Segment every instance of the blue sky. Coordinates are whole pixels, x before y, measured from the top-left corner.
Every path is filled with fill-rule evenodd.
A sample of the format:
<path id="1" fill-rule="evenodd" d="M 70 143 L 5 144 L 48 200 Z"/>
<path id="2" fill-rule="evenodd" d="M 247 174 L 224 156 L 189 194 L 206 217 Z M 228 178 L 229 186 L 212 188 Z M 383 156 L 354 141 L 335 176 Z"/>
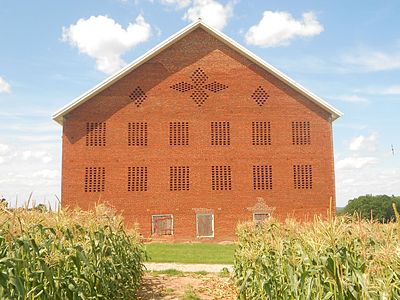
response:
<path id="1" fill-rule="evenodd" d="M 24 203 L 31 191 L 36 202 L 55 203 L 55 195 L 60 195 L 61 143 L 61 127 L 51 120 L 52 113 L 98 83 L 117 70 L 199 17 L 211 25 L 219 29 L 345 113 L 345 115 L 334 123 L 334 132 L 337 204 L 344 207 L 348 200 L 363 194 L 400 194 L 400 36 L 399 1 L 320 1 L 253 0 L 132 0 L 38 1 L 0 0 L 0 195 L 12 202 Z"/>

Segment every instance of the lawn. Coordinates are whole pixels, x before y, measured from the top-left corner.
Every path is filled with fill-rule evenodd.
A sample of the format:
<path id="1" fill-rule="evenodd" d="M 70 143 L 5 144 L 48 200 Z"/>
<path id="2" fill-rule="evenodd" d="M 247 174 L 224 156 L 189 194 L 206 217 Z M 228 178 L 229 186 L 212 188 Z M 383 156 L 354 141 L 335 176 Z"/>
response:
<path id="1" fill-rule="evenodd" d="M 151 243 L 145 245 L 149 258 L 149 262 L 165 262 L 188 263 L 197 263 L 220 264 L 233 264 L 234 251 L 236 246 L 235 244 L 222 245 L 220 244 L 197 243 L 171 244 Z"/>

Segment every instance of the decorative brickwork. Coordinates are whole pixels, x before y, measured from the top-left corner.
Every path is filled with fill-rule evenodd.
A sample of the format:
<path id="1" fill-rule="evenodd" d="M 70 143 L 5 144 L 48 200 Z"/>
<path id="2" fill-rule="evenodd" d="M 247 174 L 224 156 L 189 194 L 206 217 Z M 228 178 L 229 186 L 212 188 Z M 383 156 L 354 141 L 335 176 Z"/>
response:
<path id="1" fill-rule="evenodd" d="M 147 191 L 147 185 L 148 181 L 147 174 L 147 167 L 128 167 L 128 191 L 130 192 L 132 191 L 139 192 Z"/>
<path id="2" fill-rule="evenodd" d="M 230 123 L 228 122 L 211 122 L 211 145 L 230 145 Z"/>
<path id="3" fill-rule="evenodd" d="M 252 122 L 252 144 L 255 145 L 270 145 L 272 144 L 271 131 L 271 123 L 269 122 Z"/>
<path id="4" fill-rule="evenodd" d="M 311 135 L 310 122 L 308 121 L 302 121 L 300 122 L 292 122 L 292 144 L 295 145 L 307 145 L 311 144 Z"/>
<path id="5" fill-rule="evenodd" d="M 212 166 L 212 190 L 231 190 L 232 188 L 232 183 L 231 166 Z"/>
<path id="6" fill-rule="evenodd" d="M 106 146 L 106 123 L 104 122 L 87 122 L 86 125 L 86 146 L 96 147 L 99 146 Z"/>
<path id="7" fill-rule="evenodd" d="M 272 184 L 272 166 L 270 165 L 256 165 L 258 166 L 253 166 L 253 186 L 254 190 L 272 190 L 273 185 Z"/>
<path id="8" fill-rule="evenodd" d="M 188 166 L 171 166 L 170 169 L 170 191 L 189 191 L 190 189 L 190 170 Z"/>
<path id="9" fill-rule="evenodd" d="M 251 95 L 253 99 L 259 106 L 263 106 L 269 97 L 268 93 L 266 92 L 262 86 L 259 86 L 253 93 L 252 95 Z"/>
<path id="10" fill-rule="evenodd" d="M 183 146 L 181 145 L 188 146 L 189 144 L 189 123 L 187 122 L 170 122 L 169 125 L 169 137 L 170 145 L 175 146 Z"/>
<path id="11" fill-rule="evenodd" d="M 140 107 L 146 99 L 147 97 L 144 91 L 138 86 L 139 87 L 135 88 L 129 96 L 130 99 L 134 102 L 137 107 Z"/>
<path id="12" fill-rule="evenodd" d="M 313 187 L 313 182 L 312 165 L 293 165 L 293 170 L 294 188 L 297 189 L 312 189 Z"/>
<path id="13" fill-rule="evenodd" d="M 175 84 L 169 87 L 182 93 L 184 93 L 188 91 L 193 90 L 190 96 L 199 107 L 203 105 L 209 96 L 206 90 L 216 93 L 228 88 L 228 86 L 223 84 L 216 81 L 212 82 L 213 83 L 206 84 L 208 77 L 205 72 L 201 68 L 197 68 L 190 77 L 192 83 L 188 83 L 183 81 Z"/>
<path id="14" fill-rule="evenodd" d="M 103 167 L 86 167 L 85 170 L 85 175 L 84 188 L 85 192 L 104 192 L 105 190 L 105 168 Z"/>
<path id="15" fill-rule="evenodd" d="M 129 122 L 128 125 L 128 145 L 131 146 L 147 146 L 148 127 L 146 122 Z"/>

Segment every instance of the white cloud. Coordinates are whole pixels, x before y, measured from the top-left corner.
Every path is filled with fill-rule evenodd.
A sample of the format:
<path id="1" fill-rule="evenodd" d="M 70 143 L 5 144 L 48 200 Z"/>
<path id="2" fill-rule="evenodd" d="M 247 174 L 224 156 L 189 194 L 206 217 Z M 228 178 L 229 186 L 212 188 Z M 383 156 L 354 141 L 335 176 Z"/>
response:
<path id="1" fill-rule="evenodd" d="M 382 94 L 389 95 L 400 95 L 400 85 L 395 85 L 397 86 L 392 86 L 387 88 L 382 91 Z"/>
<path id="2" fill-rule="evenodd" d="M 356 53 L 343 56 L 343 62 L 354 65 L 360 67 L 364 70 L 369 71 L 379 71 L 400 69 L 400 53 L 387 53 L 376 51 L 363 50 Z"/>
<path id="3" fill-rule="evenodd" d="M 50 154 L 44 151 L 35 151 L 27 150 L 22 152 L 21 156 L 23 160 L 36 159 L 37 159 L 44 163 L 48 163 L 52 161 L 52 158 Z"/>
<path id="4" fill-rule="evenodd" d="M 376 164 L 379 160 L 375 157 L 365 157 L 352 156 L 339 160 L 336 164 L 336 168 L 337 170 L 350 169 L 361 169 L 367 166 L 370 166 Z"/>
<path id="5" fill-rule="evenodd" d="M 10 146 L 9 146 L 5 144 L 0 144 L 0 164 L 2 164 L 9 160 L 12 155 Z"/>
<path id="6" fill-rule="evenodd" d="M 361 195 L 370 194 L 375 194 L 400 195 L 400 169 L 392 168 L 386 168 L 382 169 L 375 166 L 366 169 L 362 172 L 359 170 L 339 170 L 336 174 L 337 195 L 338 201 L 337 206 L 345 206 L 348 200 L 355 198 Z"/>
<path id="7" fill-rule="evenodd" d="M 183 8 L 189 6 L 191 4 L 191 0 L 160 0 L 161 3 L 165 5 L 174 5 L 178 7 L 179 8 Z"/>
<path id="8" fill-rule="evenodd" d="M 0 155 L 4 155 L 6 154 L 10 151 L 10 147 L 8 145 L 4 144 L 0 144 Z"/>
<path id="9" fill-rule="evenodd" d="M 341 95 L 337 96 L 329 97 L 331 99 L 338 100 L 351 103 L 367 103 L 369 102 L 367 98 L 356 95 Z"/>
<path id="10" fill-rule="evenodd" d="M 368 152 L 366 151 L 372 152 L 376 150 L 377 146 L 378 135 L 375 133 L 371 133 L 371 134 L 366 136 L 362 135 L 353 138 L 350 143 L 349 146 L 349 150 L 354 151 L 363 151 Z"/>
<path id="11" fill-rule="evenodd" d="M 142 15 L 138 16 L 134 23 L 129 23 L 126 30 L 114 20 L 106 16 L 98 15 L 100 16 L 92 16 L 87 19 L 79 19 L 76 24 L 72 24 L 67 28 L 63 27 L 62 40 L 69 43 L 73 46 L 78 48 L 80 52 L 88 55 L 96 60 L 97 69 L 101 71 L 109 74 L 117 71 L 125 65 L 121 55 L 135 46 L 148 40 L 151 34 L 151 26 L 147 23 Z"/>
<path id="12" fill-rule="evenodd" d="M 317 19 L 313 12 L 309 12 L 303 13 L 301 20 L 295 20 L 290 13 L 282 12 L 264 11 L 263 16 L 260 22 L 249 29 L 245 36 L 246 42 L 253 45 L 265 47 L 288 46 L 292 40 L 297 37 L 311 37 L 320 34 L 324 29 Z"/>
<path id="13" fill-rule="evenodd" d="M 233 15 L 233 10 L 234 2 L 228 2 L 225 6 L 217 1 L 213 0 L 194 0 L 192 6 L 188 9 L 183 18 L 185 20 L 193 22 L 197 21 L 200 18 L 207 24 L 217 29 L 222 30 L 226 25 L 229 18 Z"/>
<path id="14" fill-rule="evenodd" d="M 59 177 L 60 172 L 59 170 L 55 170 L 43 169 L 44 170 L 34 172 L 32 175 L 32 177 L 37 178 L 49 179 L 53 179 Z"/>
<path id="15" fill-rule="evenodd" d="M 6 81 L 6 80 L 1 77 L 0 78 L 0 93 L 10 93 L 11 91 L 11 85 L 7 82 Z"/>

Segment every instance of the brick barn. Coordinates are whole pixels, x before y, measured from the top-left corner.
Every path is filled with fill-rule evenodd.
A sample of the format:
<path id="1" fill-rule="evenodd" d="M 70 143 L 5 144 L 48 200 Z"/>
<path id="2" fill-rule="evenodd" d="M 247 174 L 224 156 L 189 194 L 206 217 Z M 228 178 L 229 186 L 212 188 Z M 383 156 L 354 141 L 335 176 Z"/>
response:
<path id="1" fill-rule="evenodd" d="M 144 237 L 164 237 L 176 240 L 233 240 L 237 222 L 249 220 L 261 220 L 270 216 L 282 219 L 288 216 L 302 219 L 316 215 L 326 216 L 331 197 L 335 208 L 335 189 L 332 132 L 332 122 L 342 115 L 339 111 L 222 33 L 210 27 L 199 20 L 183 29 L 57 112 L 52 118 L 63 126 L 62 165 L 62 206 L 87 208 L 99 202 L 105 202 L 119 210 L 124 216 L 128 224 L 138 223 Z"/>

